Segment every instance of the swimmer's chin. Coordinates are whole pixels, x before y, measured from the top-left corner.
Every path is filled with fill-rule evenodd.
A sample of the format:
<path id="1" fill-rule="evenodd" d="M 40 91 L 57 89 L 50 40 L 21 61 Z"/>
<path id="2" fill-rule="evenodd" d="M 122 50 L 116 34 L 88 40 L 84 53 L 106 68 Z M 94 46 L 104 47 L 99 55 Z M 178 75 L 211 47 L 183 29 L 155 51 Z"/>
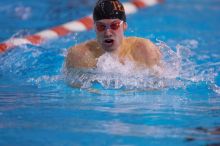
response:
<path id="1" fill-rule="evenodd" d="M 108 47 L 107 49 L 107 47 L 103 49 L 105 52 L 112 53 L 116 51 L 116 49 L 114 48 L 110 48 Z"/>
<path id="2" fill-rule="evenodd" d="M 113 44 L 104 44 L 103 42 L 102 46 L 103 50 L 107 52 L 113 52 L 117 50 L 117 47 Z"/>
<path id="3" fill-rule="evenodd" d="M 110 53 L 115 51 L 117 49 L 113 47 L 103 46 L 103 50 L 106 52 Z"/>

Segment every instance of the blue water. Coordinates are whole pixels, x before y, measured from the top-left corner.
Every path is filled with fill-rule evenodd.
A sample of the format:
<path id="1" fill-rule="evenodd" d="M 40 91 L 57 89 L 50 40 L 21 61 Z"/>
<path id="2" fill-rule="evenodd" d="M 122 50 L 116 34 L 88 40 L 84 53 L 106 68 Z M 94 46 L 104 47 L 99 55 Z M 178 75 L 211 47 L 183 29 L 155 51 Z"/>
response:
<path id="1" fill-rule="evenodd" d="M 150 39 L 160 47 L 164 56 L 163 61 L 167 68 L 164 78 L 142 78 L 135 76 L 128 78 L 122 76 L 117 78 L 105 74 L 107 79 L 103 79 L 103 76 L 96 76 L 88 77 L 89 79 L 102 78 L 100 82 L 82 89 L 70 87 L 67 83 L 63 65 L 68 48 L 73 45 L 95 37 L 94 31 L 72 34 L 55 40 L 51 40 L 39 46 L 26 45 L 17 47 L 5 53 L 0 55 L 0 146 L 15 145 L 31 145 L 35 146 L 44 145 L 51 145 L 55 146 L 68 145 L 80 146 L 89 145 L 112 145 L 130 146 L 135 145 L 146 146 L 165 145 L 169 146 L 184 145 L 220 145 L 219 129 L 220 125 L 220 56 L 219 41 L 220 33 L 219 29 L 220 23 L 220 0 L 194 0 L 190 1 L 184 0 L 168 0 L 162 4 L 153 7 L 142 9 L 136 13 L 128 16 L 128 29 L 125 34 L 129 36 L 137 36 Z M 78 19 L 91 13 L 94 1 L 83 0 L 83 2 L 66 0 L 22 1 L 9 0 L 0 2 L 0 42 L 12 37 L 20 37 L 73 20 Z M 119 81 L 121 88 L 116 88 L 115 84 L 105 84 L 106 81 L 113 82 Z M 147 82 L 148 91 L 139 86 Z"/>

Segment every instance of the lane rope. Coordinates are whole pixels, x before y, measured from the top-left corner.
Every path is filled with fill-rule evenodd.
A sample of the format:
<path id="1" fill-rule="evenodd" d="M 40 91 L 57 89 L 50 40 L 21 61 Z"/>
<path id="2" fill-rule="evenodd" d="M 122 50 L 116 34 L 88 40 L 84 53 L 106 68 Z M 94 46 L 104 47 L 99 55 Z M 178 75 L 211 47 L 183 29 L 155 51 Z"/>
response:
<path id="1" fill-rule="evenodd" d="M 32 35 L 27 36 L 23 38 L 12 38 L 4 42 L 0 43 L 0 53 L 6 52 L 8 50 L 14 47 L 27 44 L 38 45 L 39 45 L 48 40 L 54 39 L 63 36 L 68 35 L 68 34 L 76 32 L 80 32 L 89 30 L 93 28 L 93 21 L 92 14 L 89 15 L 78 20 L 74 20 L 66 23 L 59 26 L 54 27 L 49 29 L 44 30 Z M 146 7 L 150 7 L 160 3 L 164 1 L 162 0 L 132 0 L 131 2 L 127 2 L 123 3 L 125 9 L 126 15 L 128 15 L 136 13 L 138 10 L 138 9 Z"/>

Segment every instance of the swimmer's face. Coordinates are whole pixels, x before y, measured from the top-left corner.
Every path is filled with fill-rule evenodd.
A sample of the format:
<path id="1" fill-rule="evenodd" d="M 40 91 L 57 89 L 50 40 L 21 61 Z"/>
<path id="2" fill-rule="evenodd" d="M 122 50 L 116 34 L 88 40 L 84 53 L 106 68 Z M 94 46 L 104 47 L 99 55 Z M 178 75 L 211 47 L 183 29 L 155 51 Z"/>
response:
<path id="1" fill-rule="evenodd" d="M 95 29 L 97 37 L 97 40 L 98 42 L 105 51 L 110 52 L 117 51 L 120 47 L 121 44 L 123 40 L 124 34 L 125 29 L 127 28 L 127 24 L 124 22 L 118 19 L 104 19 L 95 22 Z"/>

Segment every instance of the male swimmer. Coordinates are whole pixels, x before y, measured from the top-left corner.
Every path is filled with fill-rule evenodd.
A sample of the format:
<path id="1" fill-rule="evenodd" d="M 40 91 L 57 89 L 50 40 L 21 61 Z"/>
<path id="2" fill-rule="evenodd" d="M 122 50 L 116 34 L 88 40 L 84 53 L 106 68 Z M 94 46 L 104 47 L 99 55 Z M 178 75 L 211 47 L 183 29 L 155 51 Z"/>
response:
<path id="1" fill-rule="evenodd" d="M 138 66 L 142 66 L 147 68 L 151 68 L 156 65 L 159 65 L 161 57 L 160 49 L 149 40 L 144 38 L 132 37 L 125 37 L 124 32 L 127 28 L 126 18 L 125 11 L 123 6 L 119 0 L 98 0 L 94 8 L 93 17 L 96 35 L 96 40 L 92 40 L 76 45 L 69 49 L 66 60 L 66 65 L 67 69 L 70 68 L 95 68 L 97 64 L 98 58 L 105 53 L 110 53 L 110 54 L 119 58 L 120 63 L 124 64 L 125 60 L 133 61 Z"/>

